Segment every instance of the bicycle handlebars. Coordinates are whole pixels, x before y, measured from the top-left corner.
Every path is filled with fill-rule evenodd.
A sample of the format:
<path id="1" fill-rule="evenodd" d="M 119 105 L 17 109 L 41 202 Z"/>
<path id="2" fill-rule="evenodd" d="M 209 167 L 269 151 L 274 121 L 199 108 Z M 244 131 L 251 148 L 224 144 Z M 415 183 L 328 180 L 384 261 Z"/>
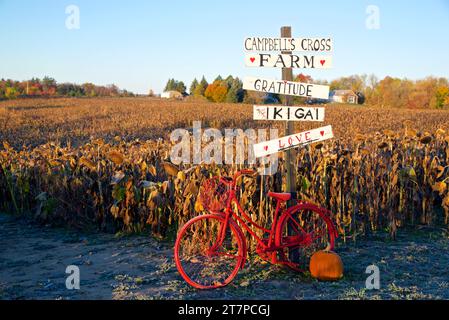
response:
<path id="1" fill-rule="evenodd" d="M 246 169 L 236 172 L 232 178 L 228 177 L 220 177 L 220 181 L 226 185 L 231 186 L 234 188 L 236 187 L 237 183 L 237 181 L 241 176 L 246 175 L 255 175 L 259 172 L 253 170 L 247 169 Z"/>

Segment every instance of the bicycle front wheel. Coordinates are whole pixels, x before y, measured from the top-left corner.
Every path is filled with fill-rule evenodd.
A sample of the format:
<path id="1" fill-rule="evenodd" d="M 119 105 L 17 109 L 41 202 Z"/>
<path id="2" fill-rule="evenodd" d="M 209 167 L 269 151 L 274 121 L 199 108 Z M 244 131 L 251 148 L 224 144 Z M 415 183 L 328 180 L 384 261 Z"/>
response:
<path id="1" fill-rule="evenodd" d="M 244 261 L 245 252 L 241 233 L 234 224 L 229 223 L 225 237 L 221 242 L 221 231 L 225 224 L 225 220 L 224 216 L 211 214 L 197 217 L 191 220 L 183 226 L 178 235 L 175 245 L 175 260 L 178 271 L 187 283 L 196 288 L 201 289 L 211 289 L 225 286 L 231 282 L 237 274 Z"/>
<path id="2" fill-rule="evenodd" d="M 301 203 L 290 210 L 292 211 L 286 213 L 280 218 L 276 234 L 276 245 L 280 248 L 279 253 L 279 260 L 293 270 L 302 272 L 308 270 L 308 266 L 311 256 L 316 252 L 325 249 L 334 250 L 336 234 L 335 228 L 330 218 L 327 213 L 327 210 L 308 203 Z"/>

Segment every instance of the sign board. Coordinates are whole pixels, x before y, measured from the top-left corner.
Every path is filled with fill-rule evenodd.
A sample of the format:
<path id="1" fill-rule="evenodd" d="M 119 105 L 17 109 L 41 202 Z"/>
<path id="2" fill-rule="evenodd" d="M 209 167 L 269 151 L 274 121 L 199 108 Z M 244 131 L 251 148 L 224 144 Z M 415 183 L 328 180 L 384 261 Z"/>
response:
<path id="1" fill-rule="evenodd" d="M 303 107 L 299 106 L 295 107 L 279 106 L 269 106 L 265 105 L 261 106 L 253 105 L 253 120 L 268 120 L 291 121 L 324 121 L 325 115 L 325 108 L 311 107 Z"/>
<path id="2" fill-rule="evenodd" d="M 321 52 L 329 52 L 333 51 L 333 42 L 330 37 L 316 38 L 288 38 L 252 37 L 247 37 L 244 41 L 244 47 L 246 51 L 263 51 L 267 52 L 278 51 L 288 51 Z"/>
<path id="3" fill-rule="evenodd" d="M 252 77 L 246 77 L 243 82 L 243 89 L 267 93 L 268 93 L 297 96 L 302 97 L 325 99 L 329 99 L 329 86 L 295 82 L 290 81 L 267 79 Z"/>
<path id="4" fill-rule="evenodd" d="M 328 69 L 332 67 L 332 56 L 313 56 L 289 54 L 256 53 L 247 53 L 245 56 L 245 65 L 248 67 L 280 68 L 300 68 L 323 69 Z"/>
<path id="5" fill-rule="evenodd" d="M 327 140 L 333 138 L 332 126 L 327 126 L 311 130 L 276 139 L 264 142 L 259 143 L 254 145 L 254 153 L 256 158 L 267 156 L 272 154 L 290 149 L 307 145 L 321 141 Z"/>

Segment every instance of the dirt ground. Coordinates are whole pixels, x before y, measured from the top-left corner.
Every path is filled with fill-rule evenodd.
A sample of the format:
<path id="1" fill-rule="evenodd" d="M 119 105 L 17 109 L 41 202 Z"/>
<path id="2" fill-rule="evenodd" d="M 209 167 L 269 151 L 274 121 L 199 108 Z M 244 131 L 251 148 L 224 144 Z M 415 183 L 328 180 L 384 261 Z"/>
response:
<path id="1" fill-rule="evenodd" d="M 447 231 L 439 230 L 400 231 L 397 241 L 391 241 L 383 234 L 373 236 L 357 243 L 339 244 L 337 251 L 342 257 L 345 267 L 345 277 L 339 282 L 319 282 L 306 275 L 297 274 L 279 267 L 255 262 L 247 266 L 227 288 L 210 291 L 198 291 L 188 286 L 179 275 L 174 264 L 172 243 L 160 242 L 148 236 L 117 237 L 109 234 L 88 234 L 34 225 L 0 213 L 0 299 L 197 299 L 449 299 L 449 239 Z M 365 289 L 366 267 L 373 264 L 380 268 L 380 290 L 369 290 Z M 67 275 L 65 271 L 68 265 L 77 265 L 80 269 L 80 290 L 67 290 L 65 284 Z"/>

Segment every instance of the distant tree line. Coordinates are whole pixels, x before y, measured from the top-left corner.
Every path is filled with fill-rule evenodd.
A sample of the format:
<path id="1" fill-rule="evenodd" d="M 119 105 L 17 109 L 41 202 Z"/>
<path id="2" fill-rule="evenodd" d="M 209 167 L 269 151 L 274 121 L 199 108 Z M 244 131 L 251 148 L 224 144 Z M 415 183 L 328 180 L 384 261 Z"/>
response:
<path id="1" fill-rule="evenodd" d="M 218 102 L 237 103 L 244 102 L 244 96 L 245 96 L 241 79 L 228 76 L 225 80 L 219 75 L 210 85 L 207 81 L 204 76 L 199 81 L 195 78 L 192 82 L 189 89 L 189 95 L 195 97 L 203 97 L 213 102 Z M 183 82 L 170 79 L 165 87 L 165 91 L 174 90 L 186 95 L 186 88 Z"/>
<path id="2" fill-rule="evenodd" d="M 351 90 L 359 96 L 359 103 L 379 107 L 408 108 L 437 108 L 449 107 L 449 82 L 447 78 L 428 77 L 420 80 L 412 80 L 395 78 L 388 76 L 381 80 L 374 75 L 353 75 L 346 77 L 341 77 L 330 82 L 313 79 L 309 76 L 301 73 L 295 76 L 294 81 L 306 83 L 311 83 L 329 85 L 331 90 Z M 190 86 L 189 95 L 195 97 L 203 97 L 213 102 L 240 103 L 259 104 L 268 103 L 273 104 L 282 103 L 282 98 L 276 95 L 243 90 L 243 85 L 241 79 L 228 76 L 225 80 L 219 75 L 212 83 L 208 83 L 204 76 L 199 82 L 195 77 Z M 186 87 L 183 82 L 170 79 L 165 90 L 173 90 L 186 94 Z M 306 98 L 294 97 L 292 102 L 297 104 L 306 103 Z"/>
<path id="3" fill-rule="evenodd" d="M 368 105 L 380 107 L 407 108 L 414 109 L 418 108 L 431 109 L 433 108 L 440 109 L 444 107 L 449 107 L 449 82 L 447 78 L 428 77 L 424 79 L 414 80 L 395 78 L 388 76 L 379 81 L 375 75 L 351 75 L 353 76 L 339 78 L 328 83 L 331 90 L 342 89 L 350 89 L 357 93 L 362 93 Z"/>
<path id="4" fill-rule="evenodd" d="M 174 80 L 176 79 L 169 79 L 165 87 L 164 91 L 176 91 L 182 93 L 184 96 L 186 93 L 186 89 L 187 89 L 184 83 L 185 82 Z"/>
<path id="5" fill-rule="evenodd" d="M 85 83 L 81 85 L 70 83 L 57 83 L 56 80 L 50 77 L 44 77 L 43 79 L 33 78 L 31 80 L 19 81 L 0 79 L 0 99 L 12 99 L 20 97 L 37 97 L 41 96 L 48 97 L 108 97 L 131 96 L 135 94 L 126 90 L 120 90 L 116 85 L 100 86 L 89 83 Z"/>
<path id="6" fill-rule="evenodd" d="M 189 95 L 193 97 L 203 97 L 213 102 L 257 104 L 267 103 L 274 104 L 281 103 L 282 99 L 277 95 L 243 90 L 243 82 L 237 77 L 229 76 L 224 79 L 220 75 L 210 84 L 203 76 L 199 82 L 195 77 L 190 86 Z M 174 90 L 186 95 L 186 88 L 183 82 L 172 79 L 170 79 L 165 87 L 165 91 Z M 295 81 L 302 82 L 313 82 L 311 76 L 300 74 L 295 77 Z M 304 103 L 306 98 L 294 97 L 293 99 L 295 103 Z"/>

